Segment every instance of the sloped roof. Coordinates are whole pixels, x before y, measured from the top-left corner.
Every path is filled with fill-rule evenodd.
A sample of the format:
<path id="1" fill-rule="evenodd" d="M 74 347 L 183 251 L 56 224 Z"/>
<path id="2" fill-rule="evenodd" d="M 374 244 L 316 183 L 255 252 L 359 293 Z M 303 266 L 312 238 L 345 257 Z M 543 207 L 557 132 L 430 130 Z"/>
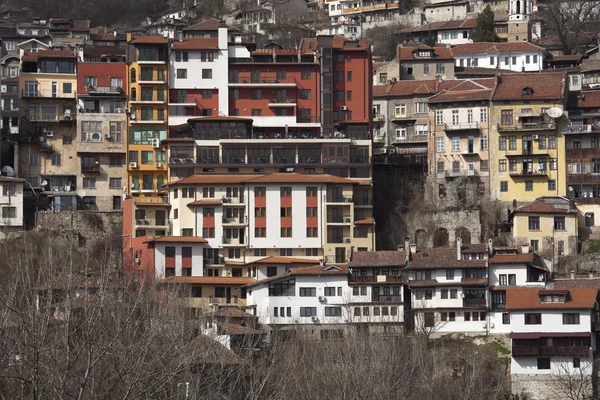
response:
<path id="1" fill-rule="evenodd" d="M 311 174 L 289 173 L 273 173 L 244 180 L 245 183 L 331 183 L 350 184 L 354 184 L 355 182 L 349 179 L 348 179 L 326 174 Z"/>
<path id="2" fill-rule="evenodd" d="M 346 265 L 338 264 L 336 265 L 328 265 L 322 266 L 318 265 L 309 267 L 290 268 L 287 272 L 248 284 L 247 286 L 251 287 L 284 278 L 295 276 L 308 276 L 312 275 L 316 276 L 329 275 L 348 275 L 348 268 Z"/>
<path id="3" fill-rule="evenodd" d="M 535 99 L 562 100 L 565 92 L 566 73 L 562 72 L 558 73 L 548 72 L 542 72 L 533 74 L 500 74 L 498 78 L 498 84 L 493 96 L 493 100 L 526 100 Z M 533 91 L 531 95 L 523 95 L 522 90 L 530 87 Z"/>
<path id="4" fill-rule="evenodd" d="M 600 278 L 592 278 L 590 279 L 563 279 L 555 280 L 552 284 L 552 288 L 557 289 L 582 289 L 586 288 L 589 289 L 600 289 Z"/>
<path id="5" fill-rule="evenodd" d="M 577 92 L 573 92 L 573 96 L 569 96 L 571 101 L 571 98 L 573 98 L 573 104 L 570 104 L 570 106 L 578 108 L 595 108 L 600 107 L 600 91 L 596 90 L 590 90 L 588 91 L 582 91 L 577 94 Z"/>
<path id="6" fill-rule="evenodd" d="M 114 55 L 125 56 L 125 48 L 118 46 L 100 46 L 96 45 L 92 46 L 86 45 L 84 48 L 84 57 L 97 57 Z"/>
<path id="7" fill-rule="evenodd" d="M 476 19 L 472 18 L 472 19 L 455 20 L 445 21 L 433 22 L 410 28 L 404 29 L 400 32 L 405 33 L 411 33 L 426 32 L 443 30 L 462 29 L 472 29 L 476 23 Z"/>
<path id="8" fill-rule="evenodd" d="M 40 58 L 76 58 L 77 54 L 71 50 L 43 50 L 36 53 L 28 53 L 23 56 L 22 59 L 28 61 L 34 61 Z"/>
<path id="9" fill-rule="evenodd" d="M 513 213 L 539 213 L 562 214 L 577 214 L 577 208 L 572 204 L 570 200 L 564 197 L 556 196 L 552 197 L 541 197 L 532 202 L 522 206 L 513 211 Z"/>
<path id="10" fill-rule="evenodd" d="M 200 277 L 194 276 L 177 276 L 173 277 L 167 277 L 159 282 L 165 284 L 171 283 L 178 284 L 194 284 L 219 285 L 246 285 L 255 282 L 255 279 L 251 278 L 235 277 L 212 277 L 204 276 Z"/>
<path id="11" fill-rule="evenodd" d="M 194 175 L 175 181 L 169 182 L 163 186 L 170 186 L 186 184 L 216 184 L 223 183 L 221 184 L 234 183 L 241 183 L 248 179 L 255 177 L 261 176 L 263 175 L 245 174 L 205 174 L 201 175 Z"/>
<path id="12" fill-rule="evenodd" d="M 465 259 L 457 260 L 457 250 L 454 248 L 430 248 L 414 254 L 412 260 L 406 269 L 427 269 L 450 268 L 482 268 L 486 266 L 486 259 L 466 260 Z"/>
<path id="13" fill-rule="evenodd" d="M 489 258 L 489 264 L 503 264 L 524 263 L 532 263 L 534 258 L 534 253 L 520 254 L 522 253 L 517 253 L 513 254 L 495 254 Z"/>
<path id="14" fill-rule="evenodd" d="M 172 42 L 172 47 L 175 49 L 188 49 L 192 50 L 201 49 L 218 49 L 218 38 L 183 38 L 183 41 L 176 40 Z"/>
<path id="15" fill-rule="evenodd" d="M 357 267 L 404 267 L 406 263 L 406 254 L 404 250 L 397 250 L 395 251 L 365 251 L 353 252 L 352 259 L 348 265 L 350 268 Z"/>
<path id="16" fill-rule="evenodd" d="M 168 39 L 162 36 L 155 35 L 153 36 L 135 36 L 131 41 L 131 43 L 136 44 L 166 44 Z"/>
<path id="17" fill-rule="evenodd" d="M 368 50 L 370 45 L 368 40 L 363 40 L 353 41 L 343 36 L 333 36 L 332 45 L 333 48 L 338 49 L 359 51 L 363 51 Z M 300 43 L 299 49 L 305 53 L 311 53 L 314 51 L 319 49 L 317 38 L 303 38 Z M 356 46 L 353 45 L 353 47 L 346 46 L 346 43 L 351 43 L 349 42 L 356 43 Z"/>
<path id="18" fill-rule="evenodd" d="M 417 61 L 438 60 L 452 60 L 454 55 L 452 48 L 448 47 L 431 47 L 424 44 L 415 47 L 410 47 L 398 46 L 398 59 L 402 61 L 419 60 Z M 413 55 L 420 50 L 433 50 L 433 58 L 420 58 Z"/>
<path id="19" fill-rule="evenodd" d="M 373 86 L 373 97 L 396 96 L 412 96 L 416 94 L 424 94 L 424 95 L 436 93 L 436 80 L 421 80 L 423 81 L 415 80 L 401 80 L 388 84 L 390 85 L 381 85 Z"/>
<path id="20" fill-rule="evenodd" d="M 354 221 L 354 224 L 357 225 L 364 225 L 368 226 L 369 225 L 373 225 L 375 222 L 373 218 L 371 217 L 367 218 L 365 218 L 357 220 Z"/>
<path id="21" fill-rule="evenodd" d="M 582 289 L 569 289 L 565 303 L 539 303 L 538 292 L 545 290 L 538 288 L 510 288 L 506 290 L 506 310 L 555 309 L 593 309 L 598 295 L 598 288 Z"/>
<path id="22" fill-rule="evenodd" d="M 248 313 L 237 307 L 233 306 L 226 306 L 228 307 L 223 307 L 216 311 L 210 314 L 215 317 L 234 318 L 256 318 L 253 314 Z"/>
<path id="23" fill-rule="evenodd" d="M 528 42 L 476 42 L 474 43 L 465 43 L 454 48 L 454 54 L 457 55 L 477 54 L 498 53 L 530 52 L 542 52 L 546 53 L 546 49 Z"/>
<path id="24" fill-rule="evenodd" d="M 249 327 L 236 324 L 227 323 L 223 322 L 216 322 L 217 326 L 230 335 L 261 335 L 266 333 L 263 331 L 254 329 Z"/>
<path id="25" fill-rule="evenodd" d="M 158 236 L 156 237 L 152 237 L 148 239 L 145 243 L 207 243 L 206 239 L 201 237 L 197 237 L 189 236 L 191 237 L 181 236 Z"/>
<path id="26" fill-rule="evenodd" d="M 475 101 L 490 100 L 494 90 L 488 89 L 484 90 L 452 90 L 443 92 L 433 96 L 429 100 L 429 104 L 452 102 L 471 101 Z"/>
<path id="27" fill-rule="evenodd" d="M 238 355 L 218 342 L 205 335 L 200 335 L 190 341 L 188 345 L 190 350 L 189 351 L 194 357 L 193 362 L 197 364 L 220 365 L 238 365 L 243 363 L 243 359 Z"/>
<path id="28" fill-rule="evenodd" d="M 301 258 L 293 257 L 277 256 L 271 256 L 255 261 L 255 264 L 304 264 L 315 265 L 315 259 Z"/>
<path id="29" fill-rule="evenodd" d="M 209 19 L 199 22 L 188 27 L 183 29 L 185 31 L 217 31 L 221 23 L 221 21 L 215 18 L 209 18 Z M 230 31 L 239 31 L 239 29 L 235 27 L 225 24 L 229 32 Z"/>

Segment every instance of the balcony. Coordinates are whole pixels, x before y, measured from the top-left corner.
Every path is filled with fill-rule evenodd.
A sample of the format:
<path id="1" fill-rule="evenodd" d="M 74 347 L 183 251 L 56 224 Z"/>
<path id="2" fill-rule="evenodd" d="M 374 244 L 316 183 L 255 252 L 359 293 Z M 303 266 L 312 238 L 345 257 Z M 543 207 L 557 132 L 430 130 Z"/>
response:
<path id="1" fill-rule="evenodd" d="M 74 112 L 69 115 L 52 113 L 46 113 L 30 112 L 25 118 L 29 117 L 29 121 L 34 122 L 49 122 L 72 121 L 75 116 Z"/>
<path id="2" fill-rule="evenodd" d="M 349 197 L 336 195 L 331 195 L 326 198 L 326 203 L 343 203 L 348 204 L 352 203 L 353 198 Z"/>
<path id="3" fill-rule="evenodd" d="M 376 283 L 403 283 L 404 281 L 403 276 L 384 275 L 374 276 L 364 276 L 350 275 L 348 282 L 351 283 L 361 284 Z"/>
<path id="4" fill-rule="evenodd" d="M 87 89 L 88 94 L 91 95 L 116 95 L 116 96 L 124 94 L 122 88 L 123 87 L 109 86 L 89 86 Z"/>
<path id="5" fill-rule="evenodd" d="M 534 176 L 543 177 L 548 176 L 548 171 L 547 169 L 541 170 L 530 170 L 522 169 L 520 170 L 514 171 L 510 171 L 509 174 L 512 177 L 536 177 Z"/>
<path id="6" fill-rule="evenodd" d="M 446 178 L 460 177 L 467 176 L 479 176 L 479 172 L 474 169 L 470 169 L 465 168 L 461 169 L 456 169 L 445 171 L 444 170 Z"/>
<path id="7" fill-rule="evenodd" d="M 553 149 L 552 150 L 545 148 L 547 149 L 531 148 L 523 148 L 520 150 L 508 150 L 505 152 L 505 156 L 508 157 L 516 157 L 541 155 L 548 155 L 550 151 L 557 151 Z"/>
<path id="8" fill-rule="evenodd" d="M 373 116 L 373 120 L 376 121 L 385 121 L 385 115 L 381 114 L 374 114 Z"/>
<path id="9" fill-rule="evenodd" d="M 228 245 L 229 246 L 245 246 L 243 238 L 230 238 L 222 237 L 222 242 L 224 246 Z"/>
<path id="10" fill-rule="evenodd" d="M 245 218 L 246 217 L 243 216 L 239 217 L 223 217 L 222 220 L 222 224 L 225 225 L 245 225 L 246 223 Z"/>
<path id="11" fill-rule="evenodd" d="M 504 125 L 498 124 L 497 128 L 499 132 L 527 131 L 542 130 L 555 129 L 556 125 L 551 122 L 534 122 L 530 123 L 525 123 L 517 125 Z"/>
<path id="12" fill-rule="evenodd" d="M 408 114 L 406 113 L 394 113 L 391 118 L 393 121 L 398 120 L 412 120 L 416 119 L 416 117 Z"/>
<path id="13" fill-rule="evenodd" d="M 374 295 L 376 294 L 372 295 L 372 302 L 388 302 L 401 303 L 403 298 L 399 295 Z"/>
<path id="14" fill-rule="evenodd" d="M 70 93 L 60 93 L 57 91 L 50 89 L 26 90 L 22 89 L 22 98 L 46 98 L 51 99 L 55 98 L 60 99 L 76 99 L 76 94 L 75 90 Z"/>
<path id="15" fill-rule="evenodd" d="M 327 221 L 328 224 L 339 224 L 346 225 L 350 225 L 352 220 L 350 216 L 343 216 L 345 217 L 339 216 L 328 216 Z"/>
<path id="16" fill-rule="evenodd" d="M 296 87 L 297 83 L 294 78 L 278 78 L 271 76 L 272 77 L 258 78 L 244 77 L 240 77 L 236 78 L 230 77 L 229 82 L 229 87 L 259 87 L 263 86 L 290 87 Z"/>
<path id="17" fill-rule="evenodd" d="M 563 135 L 574 134 L 583 134 L 592 132 L 593 128 L 593 125 L 572 125 L 567 128 L 568 129 L 563 129 L 562 132 Z"/>
<path id="18" fill-rule="evenodd" d="M 295 107 L 297 103 L 297 99 L 269 99 L 269 107 Z"/>
<path id="19" fill-rule="evenodd" d="M 512 346 L 512 356 L 576 356 L 587 357 L 589 354 L 589 347 L 585 346 L 562 347 L 546 346 L 534 346 L 528 347 Z"/>
<path id="20" fill-rule="evenodd" d="M 463 307 L 468 308 L 477 308 L 486 307 L 487 303 L 487 299 L 465 299 L 467 298 L 463 299 Z"/>
<path id="21" fill-rule="evenodd" d="M 350 237 L 330 236 L 329 236 L 327 241 L 328 243 L 337 244 L 349 244 L 351 243 L 351 239 Z"/>
<path id="22" fill-rule="evenodd" d="M 243 197 L 231 197 L 223 196 L 221 199 L 222 204 L 235 205 L 245 205 L 245 201 Z"/>
<path id="23" fill-rule="evenodd" d="M 493 311 L 500 310 L 505 310 L 506 308 L 506 303 L 493 303 L 492 305 L 492 309 Z"/>
<path id="24" fill-rule="evenodd" d="M 354 196 L 356 197 L 353 197 L 353 202 L 355 206 L 372 206 L 373 204 L 373 200 L 372 198 L 368 198 L 358 197 Z"/>
<path id="25" fill-rule="evenodd" d="M 449 124 L 445 123 L 444 126 L 444 130 L 448 132 L 449 131 L 456 133 L 460 131 L 478 130 L 479 128 L 479 122 L 469 122 L 471 123 Z"/>
<path id="26" fill-rule="evenodd" d="M 90 165 L 81 165 L 81 172 L 84 173 L 99 173 L 102 171 L 100 165 L 98 161 L 96 164 Z"/>
<path id="27" fill-rule="evenodd" d="M 160 220 L 148 218 L 149 219 L 136 219 L 136 227 L 149 227 L 153 226 L 158 227 L 164 227 L 167 225 L 165 219 L 160 219 Z"/>
<path id="28" fill-rule="evenodd" d="M 580 161 L 580 159 L 591 158 L 600 158 L 600 148 L 579 148 L 575 149 L 571 148 L 566 148 L 566 155 L 567 161 L 571 160 L 574 162 Z M 591 161 L 585 160 L 581 160 L 584 161 L 590 162 Z"/>
<path id="29" fill-rule="evenodd" d="M 370 156 L 365 156 L 367 155 L 363 156 L 351 156 L 350 159 L 350 163 L 353 164 L 370 164 L 372 161 Z"/>
<path id="30" fill-rule="evenodd" d="M 133 197 L 134 203 L 135 204 L 141 204 L 146 205 L 152 203 L 152 204 L 161 205 L 166 205 L 170 204 L 169 201 L 168 197 Z"/>

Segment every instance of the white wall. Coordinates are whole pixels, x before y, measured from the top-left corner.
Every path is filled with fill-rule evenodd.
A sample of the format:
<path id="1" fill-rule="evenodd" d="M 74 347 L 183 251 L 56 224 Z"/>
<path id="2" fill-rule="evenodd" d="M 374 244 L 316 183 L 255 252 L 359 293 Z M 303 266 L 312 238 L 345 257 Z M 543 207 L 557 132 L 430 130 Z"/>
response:
<path id="1" fill-rule="evenodd" d="M 511 374 L 515 375 L 519 374 L 536 375 L 563 375 L 572 374 L 575 376 L 579 376 L 579 374 L 590 375 L 592 368 L 591 355 L 591 349 L 588 358 L 580 357 L 580 369 L 573 368 L 573 357 L 557 356 L 551 357 L 550 364 L 551 369 L 544 369 L 538 370 L 537 365 L 537 357 L 511 357 Z"/>
<path id="2" fill-rule="evenodd" d="M 321 184 L 248 184 L 248 232 L 250 248 L 321 248 L 323 243 L 323 214 L 322 199 L 326 189 Z M 306 187 L 317 187 L 318 193 L 318 238 L 306 238 Z M 280 187 L 292 187 L 292 238 L 281 237 L 280 224 Z M 254 193 L 255 187 L 266 187 L 266 238 L 258 238 L 254 237 L 255 222 L 254 217 L 255 200 Z"/>
<path id="3" fill-rule="evenodd" d="M 0 227 L 23 227 L 23 182 L 0 182 Z M 15 218 L 6 218 L 2 217 L 2 207 L 15 207 Z M 4 195 L 4 185 L 15 185 L 16 190 L 15 195 Z"/>
<path id="4" fill-rule="evenodd" d="M 489 320 L 490 324 L 489 327 L 490 333 L 495 334 L 509 334 L 511 331 L 511 327 L 510 323 L 508 324 L 503 324 L 503 311 L 489 311 Z"/>
<path id="5" fill-rule="evenodd" d="M 591 328 L 591 314 L 589 310 L 572 310 L 568 309 L 554 310 L 547 309 L 540 311 L 531 310 L 526 313 L 531 313 L 542 312 L 542 323 L 538 325 L 526 325 L 524 317 L 525 311 L 511 311 L 511 328 L 512 332 L 532 333 L 541 332 L 546 332 L 550 333 L 555 332 L 590 332 Z M 580 324 L 576 325 L 563 325 L 562 316 L 563 313 L 580 313 Z"/>
<path id="6" fill-rule="evenodd" d="M 175 276 L 182 276 L 182 247 L 192 247 L 192 276 L 203 276 L 203 246 L 196 243 L 165 243 L 157 242 L 154 250 L 155 258 L 155 275 L 156 279 L 161 279 L 165 278 L 165 255 L 167 246 L 175 247 Z"/>
<path id="7" fill-rule="evenodd" d="M 437 42 L 441 43 L 453 45 L 459 45 L 467 43 L 471 43 L 473 41 L 469 38 L 470 32 L 473 30 L 469 28 L 470 29 L 458 30 L 442 30 L 438 31 L 437 38 Z"/>
<path id="8" fill-rule="evenodd" d="M 281 280 L 295 278 L 295 296 L 269 296 L 269 282 L 249 288 L 247 292 L 247 306 L 256 306 L 256 314 L 261 324 L 311 324 L 346 323 L 348 319 L 348 310 L 346 306 L 349 291 L 347 280 L 347 275 L 323 275 L 319 276 L 301 276 L 289 277 Z M 318 321 L 314 321 L 309 317 L 300 317 L 300 307 L 316 307 Z M 342 317 L 325 317 L 325 306 L 342 306 Z M 273 307 L 291 307 L 292 317 L 274 317 Z M 316 287 L 316 297 L 299 297 L 301 287 Z M 326 287 L 336 287 L 336 296 L 327 297 L 325 301 L 319 301 L 319 296 L 324 296 Z M 337 287 L 342 287 L 342 296 L 337 296 Z"/>
<path id="9" fill-rule="evenodd" d="M 502 273 L 503 274 L 507 275 L 507 282 L 508 280 L 508 274 L 516 274 L 516 286 L 537 286 L 544 287 L 546 282 L 527 282 L 527 268 L 526 264 L 494 264 L 489 266 L 489 283 L 490 287 L 500 286 L 499 277 Z"/>
<path id="10" fill-rule="evenodd" d="M 543 63 L 545 56 L 543 52 L 539 51 L 527 51 L 529 52 L 505 53 L 466 54 L 459 54 L 455 55 L 455 65 L 458 66 L 473 66 L 473 60 L 477 58 L 477 67 L 484 68 L 497 68 L 505 70 L 510 70 L 516 72 L 521 72 L 523 69 L 528 72 L 535 71 L 539 71 L 543 69 Z M 537 55 L 537 63 L 533 63 L 534 55 Z M 512 58 L 516 56 L 516 64 L 513 65 Z M 505 58 L 509 56 L 509 62 L 507 65 Z M 492 64 L 490 58 L 495 58 Z M 527 63 L 527 56 L 529 56 L 529 63 Z M 467 60 L 471 60 L 469 65 L 468 65 Z M 498 66 L 498 60 L 500 63 Z"/>

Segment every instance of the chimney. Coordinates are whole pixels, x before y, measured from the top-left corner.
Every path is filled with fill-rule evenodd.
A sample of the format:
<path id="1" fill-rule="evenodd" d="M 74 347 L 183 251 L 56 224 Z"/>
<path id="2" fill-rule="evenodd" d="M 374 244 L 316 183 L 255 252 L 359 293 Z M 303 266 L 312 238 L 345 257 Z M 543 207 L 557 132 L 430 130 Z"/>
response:
<path id="1" fill-rule="evenodd" d="M 181 31 L 178 31 L 178 41 L 181 42 L 183 41 L 183 31 L 179 30 Z"/>
<path id="2" fill-rule="evenodd" d="M 413 255 L 416 254 L 417 250 L 417 248 L 416 244 L 411 244 L 410 247 L 410 259 L 412 259 Z"/>
<path id="3" fill-rule="evenodd" d="M 521 253 L 524 254 L 529 254 L 529 245 L 525 244 L 527 245 L 522 245 L 521 248 Z"/>
<path id="4" fill-rule="evenodd" d="M 218 28 L 218 46 L 219 50 L 227 50 L 228 46 L 228 31 L 227 26 L 224 21 L 220 21 Z"/>
<path id="5" fill-rule="evenodd" d="M 595 271 L 591 270 L 589 272 L 589 278 L 592 279 L 594 278 L 594 272 Z"/>
<path id="6" fill-rule="evenodd" d="M 410 250 L 410 239 L 407 235 L 404 239 L 404 250 L 407 254 Z"/>
<path id="7" fill-rule="evenodd" d="M 113 36 L 116 38 L 118 34 L 117 30 L 114 30 L 113 32 Z"/>
<path id="8" fill-rule="evenodd" d="M 488 255 L 489 257 L 493 256 L 493 242 L 491 238 L 489 239 L 488 240 Z"/>
<path id="9" fill-rule="evenodd" d="M 462 239 L 459 237 L 457 237 L 456 241 L 456 245 L 457 259 L 458 261 L 462 260 Z"/>
<path id="10" fill-rule="evenodd" d="M 575 279 L 575 272 L 576 271 L 572 270 L 570 272 L 570 279 Z"/>
<path id="11" fill-rule="evenodd" d="M 324 259 L 320 259 L 320 266 L 321 268 L 324 267 L 325 263 L 324 264 Z"/>
<path id="12" fill-rule="evenodd" d="M 513 201 L 512 206 L 514 212 L 518 207 L 517 206 L 518 204 L 516 199 L 513 199 Z"/>

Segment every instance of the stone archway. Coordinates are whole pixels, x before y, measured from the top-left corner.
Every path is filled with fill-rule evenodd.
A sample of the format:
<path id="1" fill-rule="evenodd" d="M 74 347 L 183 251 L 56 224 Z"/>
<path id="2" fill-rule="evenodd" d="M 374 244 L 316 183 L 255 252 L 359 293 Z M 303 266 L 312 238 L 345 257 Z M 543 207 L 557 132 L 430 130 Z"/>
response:
<path id="1" fill-rule="evenodd" d="M 449 234 L 447 229 L 443 228 L 439 228 L 434 232 L 433 243 L 433 247 L 448 247 L 449 245 Z"/>
<path id="2" fill-rule="evenodd" d="M 470 230 L 465 227 L 459 227 L 455 229 L 455 238 L 461 238 L 463 244 L 471 244 L 471 235 Z"/>
<path id="3" fill-rule="evenodd" d="M 418 250 L 421 250 L 427 247 L 427 232 L 423 229 L 418 229 L 415 233 L 415 243 Z"/>

